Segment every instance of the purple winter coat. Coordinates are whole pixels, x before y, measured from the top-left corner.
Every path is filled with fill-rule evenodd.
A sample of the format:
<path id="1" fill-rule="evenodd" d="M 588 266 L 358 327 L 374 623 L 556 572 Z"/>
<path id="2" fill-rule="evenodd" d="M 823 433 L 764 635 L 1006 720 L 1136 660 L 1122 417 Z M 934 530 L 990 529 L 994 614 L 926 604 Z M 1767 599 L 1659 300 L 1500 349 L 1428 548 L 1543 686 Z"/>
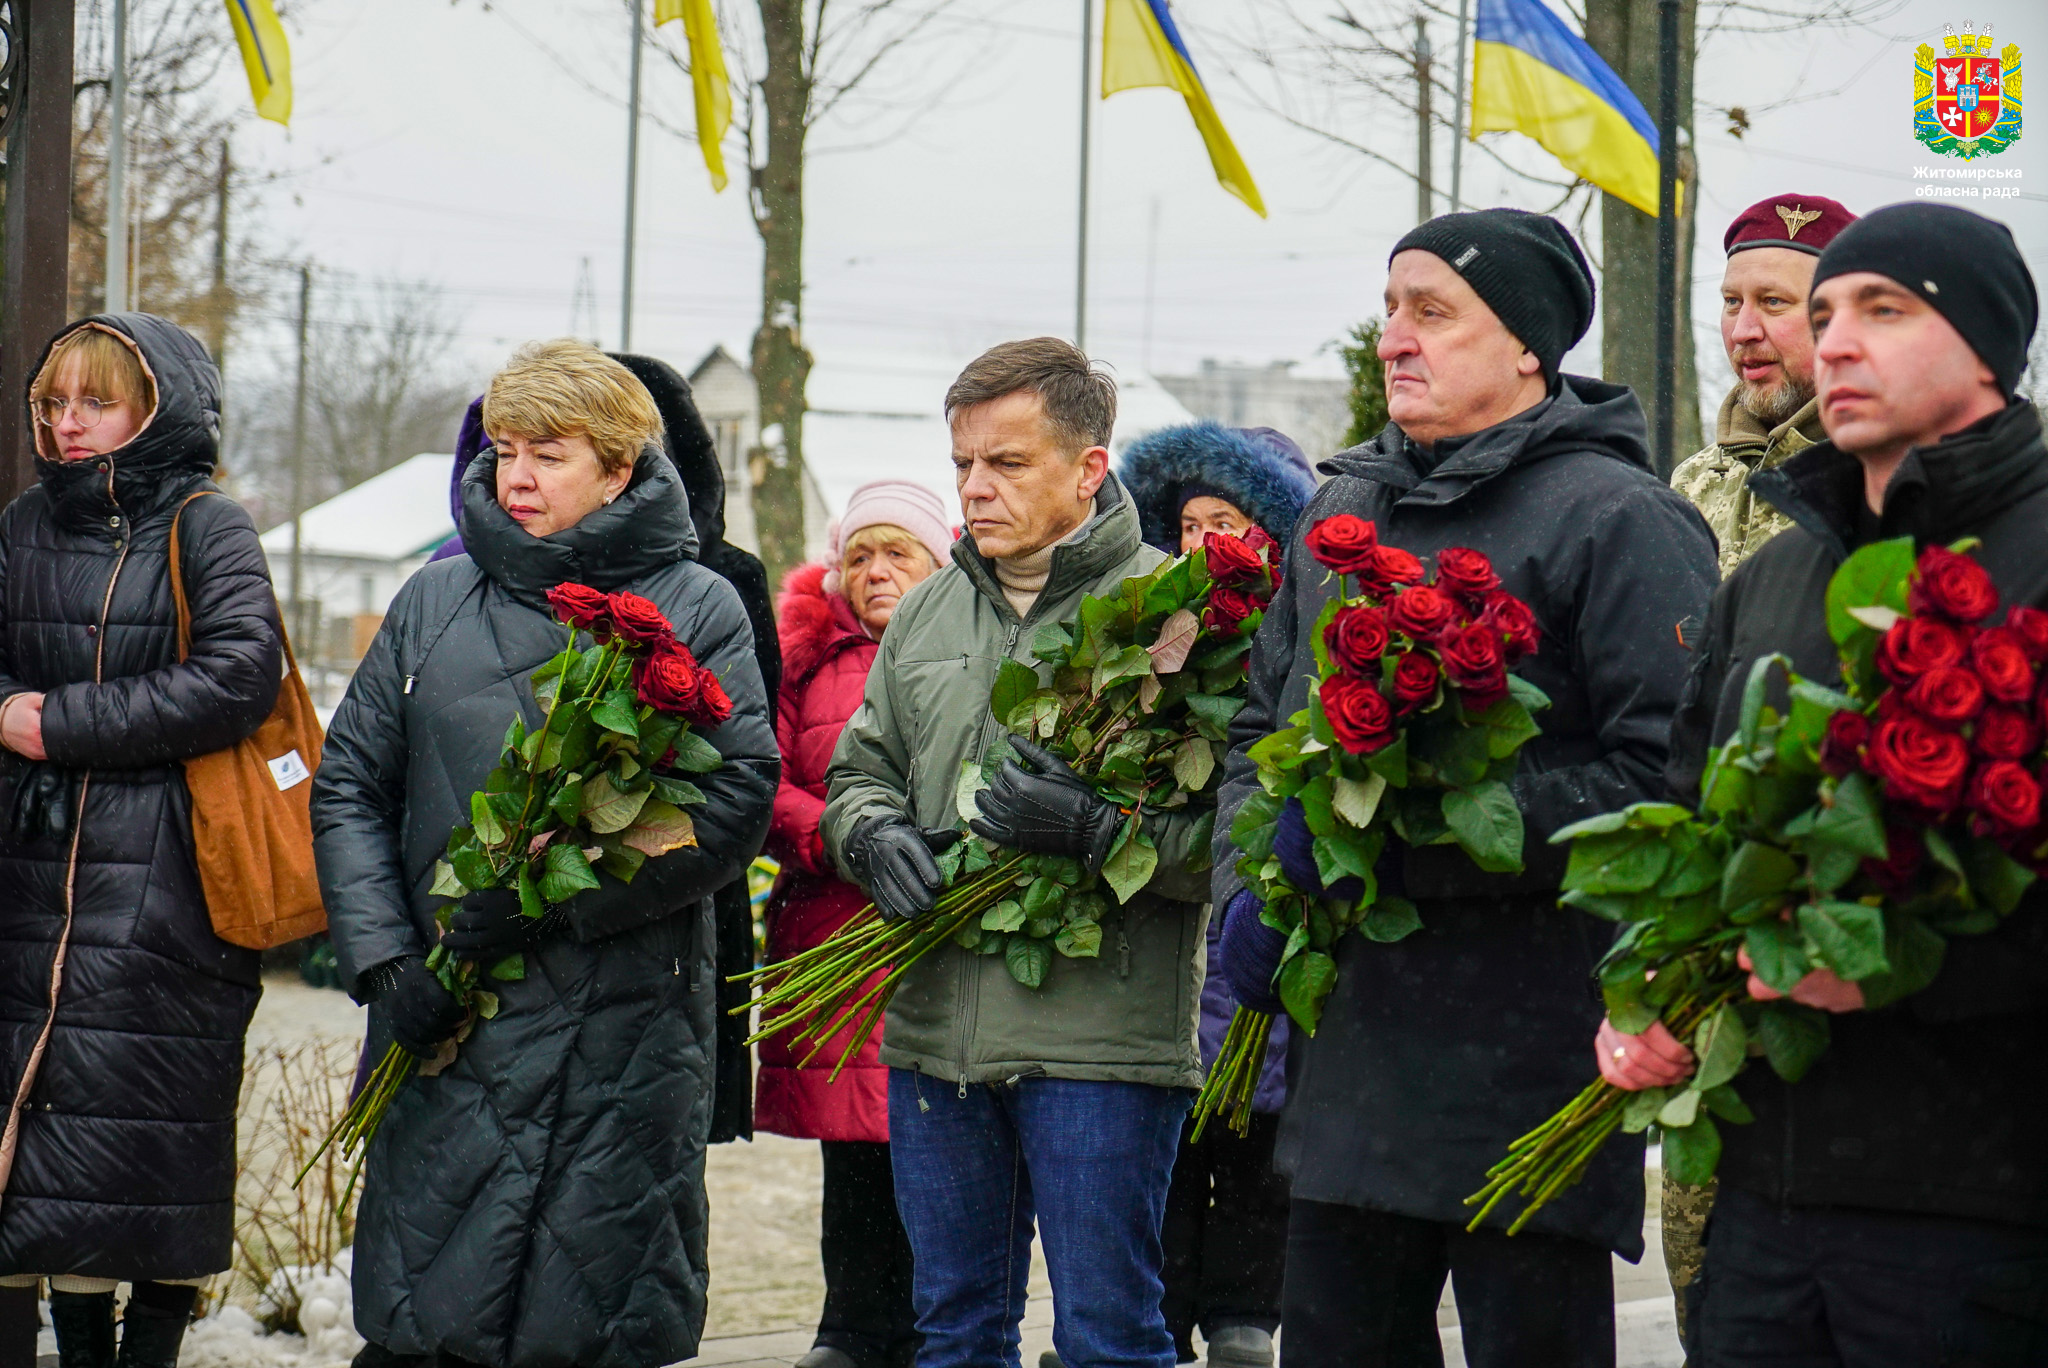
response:
<path id="1" fill-rule="evenodd" d="M 1219 908 L 1212 911 L 1207 930 L 1208 969 L 1203 983 L 1199 1029 L 1199 1044 L 1204 1071 L 1213 1068 L 1238 1004 L 1218 968 L 1224 912 Z M 1285 1067 L 1291 1022 L 1284 1014 L 1274 1019 L 1263 1066 L 1253 1103 L 1254 1112 L 1269 1114 L 1280 1112 L 1286 1099 Z"/>

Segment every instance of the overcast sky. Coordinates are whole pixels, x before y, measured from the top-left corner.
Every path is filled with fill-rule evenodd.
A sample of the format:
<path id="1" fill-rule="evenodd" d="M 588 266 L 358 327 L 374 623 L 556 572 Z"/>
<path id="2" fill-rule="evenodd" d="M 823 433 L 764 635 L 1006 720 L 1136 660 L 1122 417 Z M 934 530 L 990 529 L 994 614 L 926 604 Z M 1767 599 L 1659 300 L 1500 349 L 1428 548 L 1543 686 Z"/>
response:
<path id="1" fill-rule="evenodd" d="M 480 378 L 518 340 L 570 331 L 576 285 L 587 261 L 602 342 L 618 344 L 628 7 L 620 0 L 300 0 L 291 22 L 297 107 L 290 130 L 251 120 L 236 141 L 239 162 L 286 174 L 242 213 L 271 247 L 360 281 L 392 276 L 438 283 L 460 321 L 461 360 Z M 1006 336 L 1072 332 L 1081 0 L 960 0 L 951 17 L 896 60 L 879 110 L 820 130 L 808 206 L 807 341 L 828 360 L 884 351 L 966 354 Z M 1178 96 L 1161 90 L 1128 91 L 1096 105 L 1090 347 L 1125 364 L 1176 373 L 1207 359 L 1294 360 L 1334 374 L 1331 341 L 1376 309 L 1389 247 L 1415 220 L 1414 186 L 1394 171 L 1287 124 L 1268 105 L 1323 111 L 1333 97 L 1297 82 L 1276 90 L 1244 56 L 1253 23 L 1286 38 L 1278 0 L 1179 0 L 1173 8 L 1272 213 L 1263 222 L 1217 186 Z M 1860 210 L 1913 196 L 1915 167 L 1938 162 L 1911 135 L 1912 48 L 1968 14 L 2048 64 L 2048 5 L 2036 0 L 1897 0 L 1889 17 L 1861 30 L 1715 36 L 1699 63 L 1701 227 L 1694 271 L 1703 334 L 1711 344 L 1721 228 L 1738 209 L 1770 193 L 1829 194 Z M 643 134 L 639 270 L 634 345 L 686 367 L 716 342 L 743 354 L 757 317 L 759 257 L 736 146 L 734 186 L 714 196 L 696 147 L 649 122 Z M 2038 272 L 2048 259 L 2048 115 L 2037 131 L 1988 165 L 2021 169 L 2024 198 L 1975 205 L 2011 224 Z M 1353 106 L 1344 131 L 1404 165 L 1414 158 L 1413 118 Z M 1467 156 L 1467 200 L 1544 208 L 1550 193 Z M 662 58 L 646 64 L 649 108 L 689 126 L 688 80 Z M 1517 134 L 1490 137 L 1518 164 L 1556 175 L 1555 163 Z M 1752 110 L 1747 136 L 1731 138 L 1718 108 Z M 1597 371 L 1597 340 L 1589 338 L 1568 365 Z M 1726 365 L 1709 353 L 1707 389 L 1721 390 Z M 1448 179 L 1449 138 L 1437 143 L 1438 176 Z M 1440 52 L 1454 37 L 1446 21 L 1433 32 Z"/>

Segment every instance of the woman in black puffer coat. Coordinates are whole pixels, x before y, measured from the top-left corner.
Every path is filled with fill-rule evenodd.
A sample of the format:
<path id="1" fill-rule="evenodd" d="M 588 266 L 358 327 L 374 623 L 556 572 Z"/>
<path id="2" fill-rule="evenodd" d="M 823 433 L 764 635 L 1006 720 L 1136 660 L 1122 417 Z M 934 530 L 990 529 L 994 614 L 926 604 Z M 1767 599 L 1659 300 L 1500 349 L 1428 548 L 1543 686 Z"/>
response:
<path id="1" fill-rule="evenodd" d="M 464 1012 L 422 965 L 439 936 L 433 866 L 499 756 L 510 717 L 541 723 L 530 675 L 563 647 L 544 595 L 565 580 L 650 598 L 733 701 L 730 719 L 705 735 L 725 763 L 695 780 L 707 801 L 692 809 L 697 843 L 648 860 L 629 885 L 610 876 L 533 923 L 487 891 L 464 898 L 446 937 L 453 954 L 488 963 L 517 948 L 529 956 L 524 979 L 497 984 L 499 1013 L 468 1036 L 445 1071 L 405 1083 L 368 1149 L 353 1266 L 354 1323 L 370 1344 L 356 1359 L 361 1368 L 430 1368 L 456 1361 L 498 1368 L 656 1368 L 696 1354 L 707 1292 L 704 1150 L 712 1112 L 716 1013 L 714 893 L 743 874 L 765 837 L 780 766 L 746 612 L 731 585 L 702 564 L 683 484 L 659 443 L 661 423 L 643 386 L 619 365 L 575 341 L 523 348 L 487 391 L 483 415 L 496 443 L 473 460 L 463 478 L 461 531 L 466 554 L 431 563 L 402 587 L 332 722 L 313 796 L 316 855 L 344 986 L 370 1004 L 370 1056 L 394 1041 L 422 1056 L 458 1031 Z"/>
<path id="2" fill-rule="evenodd" d="M 214 936 L 194 860 L 189 799 L 179 761 L 231 746 L 253 732 L 273 707 L 282 671 L 281 624 L 265 561 L 251 519 L 210 482 L 218 445 L 219 375 L 198 341 L 169 322 L 143 313 L 85 319 L 54 340 L 32 387 L 39 482 L 0 513 L 0 964 L 0 1191 L 0 1272 L 9 1282 L 48 1276 L 63 1368 L 102 1368 L 114 1362 L 113 1283 L 134 1281 L 118 1356 L 123 1368 L 171 1366 L 200 1281 L 230 1266 L 236 1120 L 245 1031 L 259 995 L 258 956 Z M 172 520 L 181 513 L 182 572 L 192 613 L 190 657 L 179 663 L 167 561 Z"/>

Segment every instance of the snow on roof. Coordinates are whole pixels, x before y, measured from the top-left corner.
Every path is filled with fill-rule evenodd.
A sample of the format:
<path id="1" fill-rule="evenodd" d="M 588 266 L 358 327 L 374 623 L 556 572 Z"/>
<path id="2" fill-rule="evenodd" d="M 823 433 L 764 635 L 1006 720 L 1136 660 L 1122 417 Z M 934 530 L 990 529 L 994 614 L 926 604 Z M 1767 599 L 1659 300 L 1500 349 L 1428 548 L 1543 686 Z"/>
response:
<path id="1" fill-rule="evenodd" d="M 305 511 L 301 518 L 302 553 L 396 562 L 425 553 L 455 533 L 448 496 L 453 454 L 419 454 Z M 263 533 L 261 540 L 267 555 L 289 555 L 292 543 L 292 524 L 288 521 Z"/>

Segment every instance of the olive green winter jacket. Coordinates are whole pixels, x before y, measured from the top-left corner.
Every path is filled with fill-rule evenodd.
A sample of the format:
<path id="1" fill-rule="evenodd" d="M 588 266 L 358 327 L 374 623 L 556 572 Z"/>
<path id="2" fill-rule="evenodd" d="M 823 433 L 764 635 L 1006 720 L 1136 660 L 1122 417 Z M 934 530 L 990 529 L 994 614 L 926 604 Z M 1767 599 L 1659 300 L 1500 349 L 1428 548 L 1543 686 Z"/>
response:
<path id="1" fill-rule="evenodd" d="M 1099 959 L 1056 957 L 1040 989 L 1028 989 L 1012 979 L 1001 955 L 984 956 L 948 943 L 906 973 L 886 1015 L 882 1062 L 963 1084 L 997 1082 L 1035 1075 L 1192 1088 L 1202 1081 L 1195 1027 L 1204 968 L 1208 851 L 1190 851 L 1193 817 L 1153 813 L 1145 819 L 1160 852 L 1159 869 L 1148 888 L 1105 915 Z M 923 827 L 958 826 L 955 791 L 962 760 L 978 760 L 1002 733 L 988 706 L 998 663 L 1007 656 L 1032 666 L 1031 645 L 1040 625 L 1074 618 L 1083 595 L 1112 596 L 1124 578 L 1148 572 L 1164 558 L 1140 541 L 1137 513 L 1112 476 L 1098 493 L 1096 517 L 1054 553 L 1045 589 L 1021 622 L 1001 591 L 992 567 L 964 536 L 953 548 L 952 562 L 907 594 L 893 616 L 868 679 L 865 700 L 843 732 L 831 764 L 822 838 L 844 870 L 843 844 L 858 824 L 876 815 L 901 814 Z"/>

